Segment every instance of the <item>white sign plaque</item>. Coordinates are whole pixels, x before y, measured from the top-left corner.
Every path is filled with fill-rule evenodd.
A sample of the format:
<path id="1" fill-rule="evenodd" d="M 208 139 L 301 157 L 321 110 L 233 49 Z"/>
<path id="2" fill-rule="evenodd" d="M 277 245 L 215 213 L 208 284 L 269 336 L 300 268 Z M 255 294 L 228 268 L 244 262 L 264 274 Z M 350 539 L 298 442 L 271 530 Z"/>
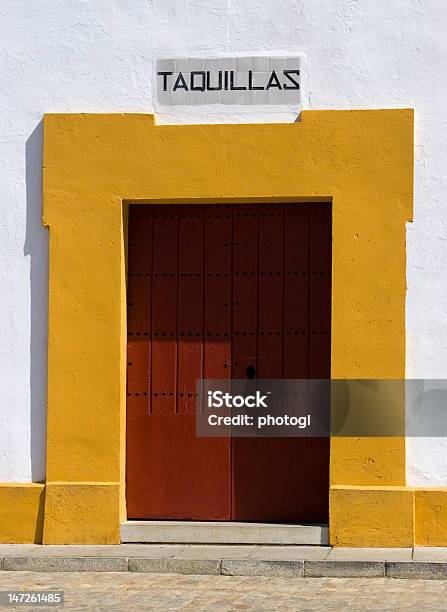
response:
<path id="1" fill-rule="evenodd" d="M 302 56 L 273 57 L 265 56 L 206 59 L 204 58 L 157 59 L 156 78 L 157 100 L 160 105 L 193 105 L 202 104 L 249 105 L 261 105 L 265 104 L 278 105 L 288 104 L 301 105 Z"/>

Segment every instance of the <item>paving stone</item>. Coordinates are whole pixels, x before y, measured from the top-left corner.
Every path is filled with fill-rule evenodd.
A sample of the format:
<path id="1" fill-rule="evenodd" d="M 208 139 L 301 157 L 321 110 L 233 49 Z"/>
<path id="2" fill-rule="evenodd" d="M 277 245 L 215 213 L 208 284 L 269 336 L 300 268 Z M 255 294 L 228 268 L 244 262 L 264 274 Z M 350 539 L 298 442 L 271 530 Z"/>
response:
<path id="1" fill-rule="evenodd" d="M 317 560 L 321 560 L 326 558 L 331 549 L 330 547 L 316 546 L 263 546 L 258 548 L 250 555 L 249 559 L 274 560 L 303 560 L 308 559 Z"/>
<path id="2" fill-rule="evenodd" d="M 259 548 L 268 549 L 269 547 L 250 546 L 242 545 L 190 545 L 175 553 L 174 558 L 201 559 L 220 559 L 224 558 L 233 559 L 243 559 L 250 558 Z"/>
<path id="3" fill-rule="evenodd" d="M 97 546 L 65 545 L 54 546 L 36 545 L 0 545 L 0 570 L 48 572 L 92 572 L 124 572 L 129 568 L 132 572 L 201 575 L 215 575 L 221 573 L 228 576 L 280 576 L 337 577 L 375 577 L 386 576 L 408 580 L 412 578 L 447 579 L 447 548 L 418 547 L 414 550 L 406 548 L 361 549 L 314 546 L 214 545 L 160 544 L 124 544 L 113 546 L 109 545 Z"/>
<path id="4" fill-rule="evenodd" d="M 413 561 L 442 561 L 447 562 L 447 547 L 415 547 L 413 554 Z"/>
<path id="5" fill-rule="evenodd" d="M 32 557 L 5 557 L 3 560 L 3 569 L 9 571 L 26 571 L 49 572 L 85 571 L 94 572 L 115 572 L 128 571 L 128 563 L 127 558 L 84 557 L 47 557 L 43 556 L 39 557 Z"/>
<path id="6" fill-rule="evenodd" d="M 32 544 L 0 544 L 0 557 L 6 556 L 8 555 L 12 556 L 16 556 L 20 555 L 22 556 L 26 556 L 37 551 L 42 548 L 42 545 Z"/>
<path id="7" fill-rule="evenodd" d="M 327 560 L 336 561 L 340 560 L 353 561 L 412 561 L 412 548 L 359 548 L 333 547 L 327 556 Z"/>
<path id="8" fill-rule="evenodd" d="M 189 545 L 158 545 L 136 544 L 123 544 L 119 545 L 44 545 L 36 546 L 28 551 L 19 549 L 14 545 L 8 549 L 0 552 L 1 556 L 12 556 L 53 557 L 53 556 L 70 558 L 75 557 L 127 557 L 131 556 L 154 557 L 171 557 L 190 547 Z"/>
<path id="9" fill-rule="evenodd" d="M 157 558 L 171 558 L 176 556 L 189 549 L 190 545 L 156 545 L 136 544 L 123 544 L 116 547 L 118 549 L 115 554 L 130 557 Z M 112 552 L 114 547 L 111 546 Z"/>
<path id="10" fill-rule="evenodd" d="M 133 572 L 152 573 L 171 573 L 184 574 L 211 575 L 220 574 L 220 559 L 189 559 L 167 558 L 158 559 L 142 558 L 129 558 L 129 571 Z"/>
<path id="11" fill-rule="evenodd" d="M 430 563 L 428 562 L 388 562 L 386 565 L 386 575 L 391 578 L 430 579 L 444 580 L 447 579 L 447 563 L 437 562 Z"/>
<path id="12" fill-rule="evenodd" d="M 304 568 L 304 575 L 307 577 L 383 577 L 385 574 L 385 564 L 382 562 L 356 561 L 331 561 L 327 560 L 321 561 L 311 561 L 305 561 Z"/>
<path id="13" fill-rule="evenodd" d="M 109 545 L 40 545 L 30 552 L 28 556 L 35 557 L 62 557 L 69 558 L 90 557 L 94 558 L 107 556 L 108 557 L 113 555 L 110 551 L 114 549 L 114 547 Z M 21 551 L 16 551 L 9 556 L 20 556 L 24 557 L 25 553 Z M 122 552 L 117 556 L 125 556 Z M 116 548 L 120 549 L 122 547 L 118 546 Z"/>
<path id="14" fill-rule="evenodd" d="M 250 559 L 246 560 L 223 559 L 221 570 L 223 575 L 230 576 L 261 576 L 292 577 L 302 577 L 304 562 L 300 560 L 254 560 Z"/>
<path id="15" fill-rule="evenodd" d="M 157 574 L 136 574 L 129 572 L 101 573 L 80 572 L 62 573 L 3 572 L 0 577 L 2 590 L 49 590 L 60 589 L 64 591 L 64 610 L 91 610 L 95 612 L 115 612 L 152 610 L 158 612 L 178 610 L 227 612 L 239 610 L 300 612 L 343 611 L 347 610 L 378 612 L 403 610 L 414 612 L 446 610 L 447 581 L 419 580 L 394 580 L 386 578 L 291 578 L 232 576 L 192 576 Z M 56 611 L 60 608 L 47 608 Z"/>

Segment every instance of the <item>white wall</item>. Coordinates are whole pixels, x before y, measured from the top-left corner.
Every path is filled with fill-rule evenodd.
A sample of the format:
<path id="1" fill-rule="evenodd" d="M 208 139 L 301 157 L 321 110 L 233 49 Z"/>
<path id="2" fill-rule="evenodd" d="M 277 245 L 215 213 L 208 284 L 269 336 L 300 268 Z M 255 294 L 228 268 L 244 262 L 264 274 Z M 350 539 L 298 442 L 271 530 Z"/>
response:
<path id="1" fill-rule="evenodd" d="M 415 223 L 408 226 L 407 376 L 444 378 L 447 367 L 447 120 L 447 81 L 444 70 L 447 64 L 447 2 L 443 0 L 189 0 L 45 0 L 2 0 L 0 7 L 0 204 L 0 481 L 25 481 L 44 478 L 44 419 L 45 409 L 48 235 L 41 225 L 41 121 L 43 112 L 152 112 L 153 63 L 157 57 L 232 54 L 240 53 L 303 52 L 307 57 L 308 76 L 307 107 L 318 109 L 414 107 L 416 111 Z M 408 444 L 408 474 L 410 484 L 447 483 L 447 442 L 418 439 Z M 205 114 L 195 107 L 192 112 L 163 115 L 158 121 L 294 121 L 293 109 L 255 114 L 246 111 Z"/>

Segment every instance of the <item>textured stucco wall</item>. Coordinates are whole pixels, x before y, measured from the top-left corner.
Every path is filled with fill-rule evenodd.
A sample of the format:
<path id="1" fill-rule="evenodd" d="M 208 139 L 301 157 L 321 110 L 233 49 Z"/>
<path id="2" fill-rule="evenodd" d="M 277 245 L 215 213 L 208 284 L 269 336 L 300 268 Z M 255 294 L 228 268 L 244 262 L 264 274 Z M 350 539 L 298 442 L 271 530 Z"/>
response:
<path id="1" fill-rule="evenodd" d="M 447 367 L 447 274 L 447 213 L 445 209 L 447 150 L 447 82 L 444 75 L 447 56 L 447 5 L 444 0 L 263 0 L 94 0 L 48 0 L 44 5 L 36 0 L 4 0 L 0 7 L 0 324 L 0 481 L 40 480 L 44 475 L 44 425 L 46 386 L 46 354 L 48 235 L 41 225 L 41 121 L 43 112 L 152 112 L 154 62 L 157 57 L 276 52 L 307 54 L 308 87 L 305 92 L 306 108 L 323 109 L 415 107 L 416 115 L 415 221 L 408 228 L 407 376 L 443 378 Z M 447 441 L 410 440 L 407 452 L 409 484 L 447 484 Z M 293 109 L 269 109 L 261 115 L 246 108 L 218 113 L 194 107 L 184 112 L 174 111 L 158 117 L 159 122 L 292 121 L 297 117 Z"/>

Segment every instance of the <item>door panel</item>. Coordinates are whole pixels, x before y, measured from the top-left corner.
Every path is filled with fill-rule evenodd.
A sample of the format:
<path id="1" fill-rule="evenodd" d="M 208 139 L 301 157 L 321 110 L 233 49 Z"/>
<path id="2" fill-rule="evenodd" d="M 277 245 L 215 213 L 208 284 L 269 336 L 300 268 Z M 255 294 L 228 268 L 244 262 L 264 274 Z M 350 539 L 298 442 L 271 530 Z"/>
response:
<path id="1" fill-rule="evenodd" d="M 322 216 L 328 206 L 298 204 L 260 207 L 258 213 L 259 300 L 258 357 L 260 378 L 317 378 L 322 371 L 327 378 L 330 374 L 330 336 L 320 334 L 330 330 L 330 297 L 331 239 L 330 216 Z M 326 522 L 328 517 L 329 439 L 297 438 L 233 438 L 232 443 L 232 519 L 243 521 L 281 521 Z M 311 341 L 309 331 L 310 298 L 316 301 L 323 300 L 325 305 L 318 306 L 315 321 L 320 333 Z M 314 206 L 318 209 L 317 222 L 309 215 Z M 315 267 L 325 271 L 325 276 L 313 274 Z M 315 364 L 310 363 L 310 345 Z M 311 238 L 317 232 L 314 246 Z M 233 347 L 234 360 L 238 357 Z"/>
<path id="2" fill-rule="evenodd" d="M 141 283 L 152 285 L 152 298 L 149 308 L 147 299 L 140 307 L 144 314 L 135 320 L 129 308 L 129 358 L 135 351 L 135 337 L 142 338 L 141 331 L 131 332 L 143 319 L 152 331 L 145 344 L 151 344 L 152 360 L 140 365 L 138 371 L 146 369 L 144 380 L 151 381 L 150 395 L 146 384 L 144 396 L 140 388 L 140 406 L 136 411 L 134 396 L 128 396 L 127 425 L 127 500 L 128 516 L 132 518 L 148 518 L 228 520 L 230 516 L 230 492 L 229 488 L 230 440 L 223 438 L 195 438 L 195 421 L 196 380 L 205 375 L 220 378 L 224 372 L 229 377 L 229 368 L 223 367 L 230 354 L 230 338 L 218 330 L 231 327 L 223 318 L 224 281 L 229 286 L 230 258 L 221 258 L 223 233 L 221 226 L 214 222 L 215 212 L 207 222 L 220 230 L 204 247 L 204 213 L 200 207 L 154 206 L 131 207 L 129 223 L 129 296 L 139 295 Z M 150 279 L 133 273 L 139 259 L 133 255 L 137 249 L 152 253 Z M 143 215 L 152 221 L 152 239 L 135 243 L 133 233 L 143 234 L 139 227 Z M 139 388 L 141 378 L 135 379 L 133 365 L 128 367 L 128 389 Z M 219 279 L 220 284 L 217 293 L 209 294 L 216 286 L 206 281 Z M 204 343 L 204 323 L 208 340 Z M 204 252 L 208 258 L 205 266 Z"/>
<path id="3" fill-rule="evenodd" d="M 218 379 L 241 378 L 328 378 L 330 374 L 331 266 L 331 207 L 327 204 L 246 204 L 240 205 L 130 206 L 128 271 L 127 505 L 129 518 L 327 522 L 328 504 L 329 439 L 271 438 L 196 438 L 195 433 L 196 380 L 201 378 Z"/>
<path id="4" fill-rule="evenodd" d="M 195 415 L 195 404 L 196 382 L 198 375 L 202 370 L 203 354 L 202 329 L 203 325 L 203 259 L 204 237 L 203 210 L 199 207 L 182 207 L 178 217 L 178 265 L 179 269 L 178 288 L 178 325 L 177 344 L 178 348 L 177 397 L 177 413 L 183 415 L 188 414 Z"/>

